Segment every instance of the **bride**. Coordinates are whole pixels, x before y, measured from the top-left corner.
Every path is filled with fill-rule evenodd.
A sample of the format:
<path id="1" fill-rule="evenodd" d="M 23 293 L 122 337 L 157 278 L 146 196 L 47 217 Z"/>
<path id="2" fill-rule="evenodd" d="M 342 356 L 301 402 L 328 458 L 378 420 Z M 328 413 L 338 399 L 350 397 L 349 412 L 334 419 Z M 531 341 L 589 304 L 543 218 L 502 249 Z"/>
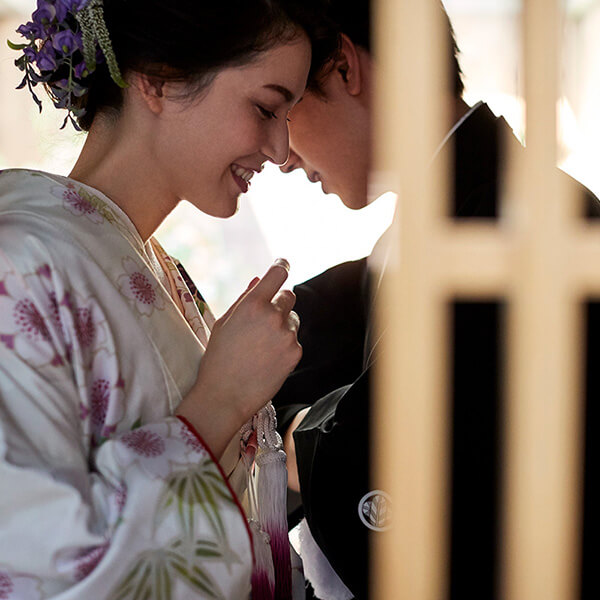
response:
<path id="1" fill-rule="evenodd" d="M 314 26 L 311 0 L 177 0 L 40 0 L 31 20 L 17 29 L 25 43 L 14 44 L 26 86 L 37 102 L 37 85 L 43 84 L 56 107 L 67 110 L 66 121 L 90 133 L 69 177 L 29 170 L 10 170 L 0 173 L 0 589 L 0 598 L 110 599 L 253 598 L 290 597 L 289 557 L 258 506 L 259 522 L 249 522 L 219 462 L 231 440 L 242 430 L 242 444 L 234 447 L 250 470 L 255 453 L 282 457 L 267 404 L 300 358 L 293 293 L 279 290 L 288 275 L 285 261 L 277 261 L 261 280 L 254 280 L 224 316 L 216 321 L 181 265 L 161 248 L 152 233 L 180 201 L 185 199 L 207 214 L 223 217 L 234 215 L 240 197 L 267 160 L 281 165 L 288 157 L 287 114 L 335 49 L 335 36 Z"/>

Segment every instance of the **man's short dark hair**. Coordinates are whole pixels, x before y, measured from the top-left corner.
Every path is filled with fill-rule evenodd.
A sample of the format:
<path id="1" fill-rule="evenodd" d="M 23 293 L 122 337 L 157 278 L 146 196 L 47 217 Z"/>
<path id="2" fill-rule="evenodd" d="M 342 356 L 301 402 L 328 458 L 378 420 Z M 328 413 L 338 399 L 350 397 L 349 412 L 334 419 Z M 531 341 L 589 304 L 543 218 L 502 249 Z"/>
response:
<path id="1" fill-rule="evenodd" d="M 357 45 L 371 52 L 371 14 L 372 4 L 371 0 L 329 0 L 326 2 L 327 8 L 327 16 L 338 29 L 340 33 L 344 33 Z M 448 50 L 454 86 L 455 97 L 462 97 L 464 86 L 462 79 L 462 72 L 458 60 L 459 49 L 456 42 L 454 31 L 447 14 L 440 0 L 432 0 L 438 3 L 447 24 L 448 40 Z"/>

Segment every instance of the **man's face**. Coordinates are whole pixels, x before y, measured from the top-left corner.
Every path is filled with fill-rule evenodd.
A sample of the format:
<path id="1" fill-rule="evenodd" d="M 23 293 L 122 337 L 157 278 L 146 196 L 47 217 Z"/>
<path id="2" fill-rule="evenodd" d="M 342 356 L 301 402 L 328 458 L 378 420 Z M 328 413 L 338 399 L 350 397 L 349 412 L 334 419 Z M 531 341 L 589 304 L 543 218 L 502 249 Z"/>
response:
<path id="1" fill-rule="evenodd" d="M 324 96 L 307 91 L 302 99 L 290 113 L 289 131 L 290 135 L 290 158 L 282 170 L 288 172 L 301 167 L 312 182 L 320 181 L 324 192 L 337 194 L 348 208 L 359 209 L 367 205 L 367 186 L 370 163 L 370 124 L 368 104 L 361 96 L 348 92 L 347 72 L 335 69 L 327 77 L 323 86 Z"/>

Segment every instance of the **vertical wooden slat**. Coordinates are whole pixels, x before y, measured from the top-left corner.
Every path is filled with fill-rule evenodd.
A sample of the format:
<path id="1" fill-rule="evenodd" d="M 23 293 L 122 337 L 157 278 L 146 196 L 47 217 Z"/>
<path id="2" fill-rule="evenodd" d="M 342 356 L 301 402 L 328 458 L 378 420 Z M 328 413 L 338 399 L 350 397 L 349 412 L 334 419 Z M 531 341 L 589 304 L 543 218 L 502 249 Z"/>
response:
<path id="1" fill-rule="evenodd" d="M 446 382 L 443 364 L 444 300 L 435 290 L 437 259 L 427 248 L 444 207 L 443 174 L 432 174 L 429 165 L 436 146 L 448 129 L 443 118 L 444 36 L 439 8 L 433 3 L 420 0 L 379 1 L 376 21 L 378 36 L 376 53 L 379 101 L 375 112 L 379 143 L 376 164 L 378 171 L 398 173 L 401 190 L 397 212 L 391 235 L 393 239 L 391 254 L 382 290 L 381 323 L 385 324 L 374 428 L 376 466 L 375 487 L 390 493 L 393 500 L 393 527 L 388 533 L 375 535 L 377 561 L 373 580 L 375 597 L 382 599 L 443 600 L 446 592 L 447 514 L 447 446 L 445 390 Z"/>
<path id="2" fill-rule="evenodd" d="M 578 447 L 579 413 L 576 340 L 578 329 L 576 298 L 566 285 L 568 268 L 565 235 L 572 204 L 561 197 L 556 183 L 556 103 L 558 95 L 559 17 L 559 0 L 524 0 L 524 57 L 527 116 L 526 127 L 527 151 L 523 165 L 512 164 L 520 174 L 518 186 L 511 189 L 511 221 L 519 251 L 512 281 L 509 322 L 509 395 L 506 436 L 503 579 L 501 597 L 511 600 L 574 600 L 577 596 L 577 511 L 579 495 Z"/>
<path id="3" fill-rule="evenodd" d="M 390 181 L 401 181 L 399 206 L 391 234 L 392 245 L 378 315 L 386 331 L 378 372 L 375 429 L 375 486 L 392 494 L 394 525 L 390 532 L 377 535 L 374 590 L 380 599 L 439 600 L 447 596 L 447 512 L 449 508 L 447 461 L 447 408 L 443 392 L 447 385 L 444 351 L 444 299 L 461 290 L 472 294 L 504 294 L 509 302 L 509 395 L 506 411 L 501 599 L 515 600 L 574 600 L 578 595 L 581 470 L 581 329 L 578 303 L 582 294 L 598 287 L 593 265 L 600 254 L 599 231 L 585 231 L 575 224 L 576 203 L 562 194 L 556 172 L 556 109 L 558 74 L 560 0 L 524 0 L 524 42 L 528 152 L 510 160 L 510 183 L 502 220 L 495 229 L 476 224 L 467 228 L 440 222 L 445 196 L 443 174 L 429 171 L 431 153 L 445 131 L 442 106 L 449 100 L 440 89 L 442 63 L 433 59 L 444 54 L 445 31 L 436 27 L 435 3 L 418 0 L 379 0 L 377 14 L 376 170 Z"/>

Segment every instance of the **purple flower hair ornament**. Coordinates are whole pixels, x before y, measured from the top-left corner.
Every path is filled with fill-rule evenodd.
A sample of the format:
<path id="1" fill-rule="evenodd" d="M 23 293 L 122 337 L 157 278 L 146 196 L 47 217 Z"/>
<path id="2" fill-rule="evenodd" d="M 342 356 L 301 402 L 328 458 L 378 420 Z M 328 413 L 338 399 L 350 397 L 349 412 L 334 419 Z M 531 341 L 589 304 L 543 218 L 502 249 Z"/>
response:
<path id="1" fill-rule="evenodd" d="M 57 55 L 50 44 L 44 44 L 37 53 L 36 58 L 36 62 L 38 67 L 40 71 L 48 72 L 53 71 L 57 68 Z"/>
<path id="2" fill-rule="evenodd" d="M 37 38 L 41 38 L 43 31 L 43 26 L 32 22 L 21 25 L 16 31 L 24 37 L 32 41 Z"/>
<path id="3" fill-rule="evenodd" d="M 70 30 L 62 30 L 52 35 L 52 47 L 64 56 L 72 55 L 77 49 L 82 50 L 83 48 L 81 33 L 76 33 L 69 29 Z"/>
<path id="4" fill-rule="evenodd" d="M 36 24 L 43 26 L 51 24 L 55 20 L 57 15 L 56 10 L 53 3 L 48 1 L 40 0 L 37 5 L 38 7 L 36 11 L 32 15 L 32 21 Z"/>
<path id="5" fill-rule="evenodd" d="M 95 71 L 97 64 L 105 61 L 112 79 L 121 88 L 127 87 L 119 69 L 104 19 L 102 0 L 37 0 L 37 8 L 32 15 L 31 21 L 20 26 L 16 31 L 28 41 L 19 45 L 7 40 L 9 47 L 22 53 L 15 61 L 15 65 L 25 74 L 17 89 L 27 87 L 41 113 L 42 105 L 33 88 L 39 83 L 43 83 L 55 107 L 67 109 L 67 113 L 61 129 L 70 121 L 76 130 L 81 131 L 74 118 L 85 114 L 85 109 L 73 105 L 74 99 L 84 96 L 90 87 L 85 80 Z"/>

